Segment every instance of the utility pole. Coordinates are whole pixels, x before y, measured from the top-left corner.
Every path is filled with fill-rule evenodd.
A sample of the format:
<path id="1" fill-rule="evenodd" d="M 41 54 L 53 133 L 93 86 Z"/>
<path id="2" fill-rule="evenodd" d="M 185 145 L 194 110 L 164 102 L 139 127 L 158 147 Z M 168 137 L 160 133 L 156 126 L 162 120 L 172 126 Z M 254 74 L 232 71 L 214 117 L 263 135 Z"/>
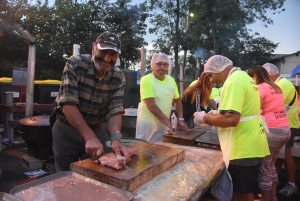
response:
<path id="1" fill-rule="evenodd" d="M 183 76 L 181 76 L 182 73 L 186 66 L 187 49 L 188 48 L 185 48 L 184 51 L 183 63 L 184 64 L 180 65 L 180 80 L 179 78 L 180 86 L 180 93 L 182 96 L 183 92 Z M 189 9 L 187 19 L 186 33 L 186 37 L 187 36 L 190 24 L 190 18 L 194 16 L 194 15 Z"/>
<path id="2" fill-rule="evenodd" d="M 141 55 L 140 70 L 140 77 L 143 77 L 145 75 L 146 69 L 146 57 L 147 49 L 143 47 L 141 49 Z"/>

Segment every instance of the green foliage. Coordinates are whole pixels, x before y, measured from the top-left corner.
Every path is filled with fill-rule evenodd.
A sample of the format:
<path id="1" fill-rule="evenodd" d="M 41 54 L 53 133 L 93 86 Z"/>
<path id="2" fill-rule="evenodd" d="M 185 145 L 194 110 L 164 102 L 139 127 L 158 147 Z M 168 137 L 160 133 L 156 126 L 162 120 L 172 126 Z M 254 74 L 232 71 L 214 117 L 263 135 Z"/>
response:
<path id="1" fill-rule="evenodd" d="M 114 32 L 120 36 L 122 43 L 120 59 L 123 68 L 128 68 L 140 59 L 140 53 L 139 48 L 145 44 L 143 37 L 146 33 L 146 26 L 145 21 L 148 15 L 147 10 L 144 4 L 136 5 L 130 5 L 131 0 L 117 0 L 114 4 L 108 1 L 90 0 L 83 1 L 65 0 L 56 0 L 54 4 L 50 6 L 47 0 L 38 0 L 35 4 L 31 4 L 26 0 L 11 0 L 6 2 L 5 12 L 0 13 L 0 32 L 4 34 L 0 38 L 1 51 L 0 49 L 0 63 L 2 70 L 0 72 L 0 77 L 11 77 L 12 69 L 14 66 L 23 67 L 27 67 L 29 41 L 36 41 L 36 64 L 35 79 L 60 79 L 67 57 L 71 56 L 73 51 L 73 44 L 80 44 L 80 54 L 87 54 L 91 53 L 91 46 L 99 34 L 107 30 Z M 26 31 L 29 36 L 24 36 Z M 4 24 L 10 25 L 4 28 Z"/>
<path id="2" fill-rule="evenodd" d="M 180 51 L 189 50 L 185 72 L 189 74 L 195 74 L 196 58 L 199 57 L 201 61 L 200 73 L 203 69 L 203 64 L 212 54 L 222 54 L 233 60 L 235 65 L 245 68 L 258 63 L 263 63 L 269 59 L 271 54 L 278 45 L 256 34 L 251 35 L 251 30 L 247 30 L 246 25 L 253 23 L 257 20 L 262 21 L 265 25 L 272 24 L 272 19 L 266 17 L 266 13 L 270 11 L 277 13 L 284 11 L 283 6 L 284 0 L 270 0 L 266 1 L 246 0 L 157 0 L 150 0 L 138 5 L 132 5 L 130 0 L 116 0 L 113 4 L 109 1 L 89 0 L 56 0 L 54 4 L 50 6 L 47 0 L 30 1 L 26 0 L 3 0 L 5 6 L 0 13 L 0 63 L 1 67 L 0 76 L 11 77 L 13 66 L 27 67 L 29 41 L 36 41 L 36 64 L 35 79 L 60 79 L 63 68 L 67 58 L 72 54 L 73 44 L 80 44 L 80 54 L 91 53 L 91 45 L 99 34 L 107 30 L 117 33 L 121 39 L 122 43 L 120 59 L 122 67 L 129 69 L 140 61 L 140 47 L 146 44 L 143 37 L 146 33 L 147 25 L 145 21 L 149 17 L 153 27 L 149 29 L 150 33 L 158 35 L 153 45 L 153 52 L 163 52 L 173 57 L 173 62 L 175 67 L 172 71 L 175 79 L 178 81 L 179 63 L 183 61 Z M 188 11 L 193 12 L 194 16 L 187 25 L 187 20 Z M 151 65 L 147 63 L 148 72 L 151 72 Z M 150 57 L 146 60 L 150 62 L 152 54 L 149 50 Z"/>
<path id="3" fill-rule="evenodd" d="M 182 49 L 185 44 L 185 31 L 184 26 L 186 26 L 185 21 L 186 21 L 188 5 L 188 1 L 184 0 L 178 0 L 174 1 L 168 0 L 150 0 L 149 5 L 149 9 L 154 12 L 150 21 L 154 26 L 154 28 L 150 28 L 149 32 L 157 35 L 158 37 L 154 42 L 153 48 L 157 52 L 162 52 L 171 56 L 173 56 L 173 60 L 175 65 L 174 71 L 174 75 L 178 75 L 179 71 L 179 53 Z M 175 79 L 178 83 L 178 77 L 174 76 Z"/>
<path id="4" fill-rule="evenodd" d="M 267 1 L 245 0 L 240 1 L 230 0 L 191 0 L 187 1 L 173 0 L 160 0 L 156 1 L 152 0 L 149 3 L 149 8 L 153 10 L 154 14 L 151 21 L 155 28 L 150 28 L 148 32 L 157 34 L 157 38 L 153 46 L 156 51 L 163 51 L 166 53 L 175 54 L 175 75 L 179 73 L 179 57 L 177 53 L 185 49 L 191 54 L 188 57 L 185 72 L 193 74 L 196 70 L 196 58 L 201 58 L 201 67 L 200 72 L 203 71 L 203 65 L 209 57 L 215 54 L 221 54 L 232 59 L 235 65 L 245 68 L 254 64 L 266 62 L 270 57 L 272 53 L 278 45 L 273 43 L 265 38 L 259 36 L 259 34 L 251 35 L 251 30 L 247 30 L 246 25 L 251 24 L 258 20 L 262 21 L 266 26 L 273 23 L 271 18 L 266 17 L 267 10 L 275 13 L 285 11 L 282 7 L 285 0 L 271 0 Z M 194 12 L 194 17 L 190 19 L 190 23 L 187 27 L 187 13 Z"/>

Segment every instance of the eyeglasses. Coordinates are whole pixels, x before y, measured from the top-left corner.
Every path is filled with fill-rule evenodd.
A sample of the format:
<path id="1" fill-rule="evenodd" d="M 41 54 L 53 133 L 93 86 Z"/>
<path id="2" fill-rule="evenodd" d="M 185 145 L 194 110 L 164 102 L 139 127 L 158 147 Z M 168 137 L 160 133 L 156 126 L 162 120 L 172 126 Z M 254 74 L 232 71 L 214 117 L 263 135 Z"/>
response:
<path id="1" fill-rule="evenodd" d="M 167 63 L 156 63 L 154 64 L 158 67 L 168 67 L 170 65 Z"/>

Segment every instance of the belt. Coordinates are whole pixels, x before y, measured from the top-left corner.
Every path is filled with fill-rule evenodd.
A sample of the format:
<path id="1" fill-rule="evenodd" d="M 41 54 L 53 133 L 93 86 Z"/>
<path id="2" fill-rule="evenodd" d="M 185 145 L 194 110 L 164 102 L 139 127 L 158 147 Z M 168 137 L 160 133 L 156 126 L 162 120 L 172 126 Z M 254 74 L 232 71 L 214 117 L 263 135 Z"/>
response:
<path id="1" fill-rule="evenodd" d="M 67 125 L 72 126 L 66 119 L 59 116 L 57 116 L 57 119 L 61 122 Z M 99 125 L 92 125 L 94 126 L 88 125 L 92 130 L 95 130 L 99 128 Z"/>

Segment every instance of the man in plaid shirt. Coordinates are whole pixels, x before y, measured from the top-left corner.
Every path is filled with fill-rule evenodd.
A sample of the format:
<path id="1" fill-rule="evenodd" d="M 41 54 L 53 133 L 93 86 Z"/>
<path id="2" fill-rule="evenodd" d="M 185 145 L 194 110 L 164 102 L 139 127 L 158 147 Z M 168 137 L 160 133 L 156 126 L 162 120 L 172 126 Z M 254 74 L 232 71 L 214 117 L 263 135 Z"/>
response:
<path id="1" fill-rule="evenodd" d="M 81 159 L 86 159 L 92 157 L 100 157 L 106 149 L 106 145 L 104 141 L 107 137 L 107 133 L 110 133 L 112 144 L 112 148 L 116 155 L 123 155 L 129 160 L 128 152 L 121 142 L 121 136 L 122 114 L 124 113 L 123 102 L 125 85 L 126 83 L 124 74 L 119 68 L 114 66 L 121 52 L 121 43 L 117 35 L 109 32 L 103 32 L 92 45 L 92 54 L 73 55 L 67 61 L 62 74 L 62 81 L 56 102 L 57 106 L 56 111 L 57 119 L 52 127 L 53 143 L 53 147 L 56 171 L 66 171 L 70 170 L 70 164 Z M 107 127 L 102 123 L 107 120 Z"/>

